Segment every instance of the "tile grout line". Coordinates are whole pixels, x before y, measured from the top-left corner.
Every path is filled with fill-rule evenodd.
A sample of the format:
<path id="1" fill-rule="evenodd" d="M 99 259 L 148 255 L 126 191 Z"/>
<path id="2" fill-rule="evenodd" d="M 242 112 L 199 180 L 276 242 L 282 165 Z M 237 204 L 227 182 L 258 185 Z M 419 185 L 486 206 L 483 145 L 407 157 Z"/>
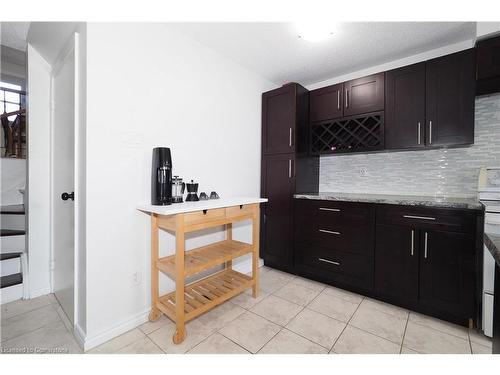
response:
<path id="1" fill-rule="evenodd" d="M 349 323 L 352 319 L 358 310 L 362 303 L 365 299 L 364 295 L 362 299 L 351 316 L 340 334 L 339 335 L 333 344 L 329 351 L 329 355 L 331 353 L 334 347 L 340 338 L 343 334 L 345 330 L 349 325 Z M 336 353 L 335 351 L 334 353 Z"/>
<path id="2" fill-rule="evenodd" d="M 446 332 L 443 330 L 432 327 L 428 325 L 423 324 L 415 321 L 412 321 L 412 323 L 420 326 L 440 333 L 445 335 L 452 336 L 455 338 L 457 338 L 466 341 L 470 340 L 470 337 L 468 333 L 467 334 L 468 338 L 464 338 L 455 334 L 447 332 Z M 411 309 L 410 312 L 411 314 Z"/>
<path id="3" fill-rule="evenodd" d="M 39 329 L 46 328 L 50 323 L 46 324 L 44 324 L 44 325 L 17 335 L 4 340 L 0 337 L 0 344 L 11 340 L 16 339 L 39 330 Z M 29 313 L 31 313 L 42 308 L 46 308 L 50 305 L 46 305 L 39 308 L 30 311 L 25 313 L 15 315 L 15 317 L 23 315 Z M 50 304 L 57 316 L 59 322 L 63 324 L 65 327 L 65 325 L 56 309 Z M 7 319 L 10 319 L 14 317 L 14 316 L 10 318 Z M 66 326 L 65 329 L 67 329 Z M 54 323 L 56 322 L 51 322 Z"/>
<path id="4" fill-rule="evenodd" d="M 467 334 L 469 341 L 468 339 L 469 343 L 469 347 L 471 352 L 471 354 L 475 354 L 473 352 L 471 339 L 470 336 L 470 330 L 468 330 Z"/>
<path id="5" fill-rule="evenodd" d="M 400 349 L 400 353 L 398 354 L 402 354 L 402 351 L 405 338 L 407 328 L 409 321 L 410 313 L 409 311 L 407 317 L 406 321 L 405 328 L 404 330 L 402 339 Z"/>
<path id="6" fill-rule="evenodd" d="M 48 303 L 37 307 L 30 310 L 15 314 L 7 318 L 2 319 L 4 322 L 9 319 L 35 311 L 48 306 L 56 304 L 59 305 L 59 303 L 55 297 L 54 295 L 53 297 L 54 301 L 48 301 Z M 23 300 L 23 299 L 11 302 L 11 303 L 16 302 L 23 301 L 32 301 L 38 298 L 40 298 L 53 295 L 54 294 L 50 293 L 49 294 L 34 298 L 34 299 Z M 2 306 L 5 308 L 10 303 L 8 303 Z M 4 313 L 0 314 L 0 315 L 4 315 L 2 314 Z"/>
<path id="7" fill-rule="evenodd" d="M 275 297 L 296 305 L 303 308 L 295 314 L 285 325 L 281 325 L 271 321 L 265 317 L 260 315 L 257 313 L 246 308 L 247 311 L 256 315 L 279 327 L 280 327 L 279 331 L 268 340 L 263 345 L 255 354 L 258 354 L 263 348 L 265 346 L 284 329 L 288 331 L 298 335 L 309 341 L 322 347 L 321 345 L 312 341 L 301 335 L 286 328 L 286 324 L 288 324 L 300 314 L 308 305 L 304 306 L 299 305 L 294 302 L 290 301 L 286 299 L 275 295 L 274 293 L 282 289 L 293 282 L 298 277 L 294 277 L 288 282 L 283 286 L 268 294 L 263 300 L 255 304 L 252 308 L 259 304 L 266 299 L 271 295 Z M 320 291 L 317 296 L 315 296 L 313 300 L 321 293 Z M 311 289 L 305 287 L 306 289 L 311 290 Z M 309 303 L 313 302 L 311 300 Z"/>

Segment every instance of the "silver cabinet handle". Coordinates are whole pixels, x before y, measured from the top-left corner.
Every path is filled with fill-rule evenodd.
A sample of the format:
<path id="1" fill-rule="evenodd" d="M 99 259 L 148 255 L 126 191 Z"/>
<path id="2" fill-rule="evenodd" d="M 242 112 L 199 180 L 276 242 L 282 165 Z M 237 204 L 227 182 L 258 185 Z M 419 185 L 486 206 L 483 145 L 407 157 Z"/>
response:
<path id="1" fill-rule="evenodd" d="M 292 161 L 293 160 L 289 159 L 288 168 L 289 166 L 288 170 L 289 168 L 288 172 L 289 176 L 290 179 L 292 176 Z"/>
<path id="2" fill-rule="evenodd" d="M 414 230 L 411 230 L 411 256 L 415 255 L 414 254 Z"/>
<path id="3" fill-rule="evenodd" d="M 335 261 L 328 260 L 323 258 L 318 258 L 319 261 L 327 263 L 333 264 L 337 266 L 340 266 L 340 263 Z"/>
<path id="4" fill-rule="evenodd" d="M 332 208 L 328 208 L 320 207 L 319 210 L 328 211 L 338 212 L 342 211 L 340 209 Z"/>
<path id="5" fill-rule="evenodd" d="M 342 234 L 340 232 L 327 230 L 321 229 L 320 229 L 317 231 L 330 234 L 338 235 Z"/>
<path id="6" fill-rule="evenodd" d="M 348 91 L 346 88 L 345 93 L 345 107 L 348 108 L 349 106 Z"/>
<path id="7" fill-rule="evenodd" d="M 289 128 L 289 146 L 292 147 L 292 128 Z"/>
<path id="8" fill-rule="evenodd" d="M 403 215 L 404 218 L 416 219 L 429 220 L 436 220 L 436 218 L 432 217 L 419 216 L 409 215 Z"/>
<path id="9" fill-rule="evenodd" d="M 337 109 L 340 110 L 340 90 L 337 90 Z"/>
<path id="10" fill-rule="evenodd" d="M 422 123 L 418 122 L 418 145 L 422 144 L 421 143 L 421 124 Z"/>
<path id="11" fill-rule="evenodd" d="M 432 144 L 432 121 L 429 121 L 429 144 Z"/>
<path id="12" fill-rule="evenodd" d="M 428 253 L 428 234 L 429 233 L 425 232 L 424 249 L 424 257 L 426 260 Z"/>

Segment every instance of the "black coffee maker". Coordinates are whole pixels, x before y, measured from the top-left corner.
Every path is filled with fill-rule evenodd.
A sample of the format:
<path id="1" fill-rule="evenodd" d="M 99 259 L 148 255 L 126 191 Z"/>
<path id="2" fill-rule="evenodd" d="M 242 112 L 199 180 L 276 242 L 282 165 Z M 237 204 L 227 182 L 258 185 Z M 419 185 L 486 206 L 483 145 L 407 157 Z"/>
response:
<path id="1" fill-rule="evenodd" d="M 153 148 L 152 163 L 151 188 L 151 205 L 170 205 L 172 202 L 172 165 L 170 149 L 163 147 Z"/>

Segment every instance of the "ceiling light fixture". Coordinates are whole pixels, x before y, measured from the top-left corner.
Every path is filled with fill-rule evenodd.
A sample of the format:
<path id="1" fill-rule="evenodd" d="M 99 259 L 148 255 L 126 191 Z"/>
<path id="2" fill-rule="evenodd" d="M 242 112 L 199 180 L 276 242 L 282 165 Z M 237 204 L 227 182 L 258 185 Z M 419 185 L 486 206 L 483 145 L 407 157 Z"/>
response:
<path id="1" fill-rule="evenodd" d="M 334 34 L 335 26 L 333 23 L 309 22 L 302 22 L 300 23 L 296 23 L 296 27 L 298 34 L 298 38 L 311 42 L 319 42 L 326 39 L 330 36 Z"/>

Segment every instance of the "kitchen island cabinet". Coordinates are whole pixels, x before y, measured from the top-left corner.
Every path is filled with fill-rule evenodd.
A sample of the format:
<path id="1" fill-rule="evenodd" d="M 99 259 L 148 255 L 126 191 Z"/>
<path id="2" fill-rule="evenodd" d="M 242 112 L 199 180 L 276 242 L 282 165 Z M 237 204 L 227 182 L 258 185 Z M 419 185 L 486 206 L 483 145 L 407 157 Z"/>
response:
<path id="1" fill-rule="evenodd" d="M 187 334 L 185 327 L 185 323 L 251 287 L 255 299 L 258 294 L 258 271 L 260 204 L 268 200 L 257 198 L 228 198 L 215 200 L 180 203 L 166 206 L 142 205 L 138 209 L 151 215 L 151 311 L 148 319 L 155 322 L 163 313 L 177 325 L 173 338 L 175 345 L 183 342 Z M 190 232 L 226 225 L 226 239 L 209 245 L 186 251 L 185 246 L 185 235 Z M 232 239 L 232 223 L 245 220 L 252 220 L 252 245 Z M 159 257 L 159 232 L 160 228 L 175 235 L 175 254 L 167 257 Z M 252 253 L 252 276 L 232 270 L 232 259 Z M 159 296 L 159 271 L 175 280 L 175 291 Z M 224 269 L 214 274 L 191 283 L 187 284 L 185 279 L 223 264 Z"/>

